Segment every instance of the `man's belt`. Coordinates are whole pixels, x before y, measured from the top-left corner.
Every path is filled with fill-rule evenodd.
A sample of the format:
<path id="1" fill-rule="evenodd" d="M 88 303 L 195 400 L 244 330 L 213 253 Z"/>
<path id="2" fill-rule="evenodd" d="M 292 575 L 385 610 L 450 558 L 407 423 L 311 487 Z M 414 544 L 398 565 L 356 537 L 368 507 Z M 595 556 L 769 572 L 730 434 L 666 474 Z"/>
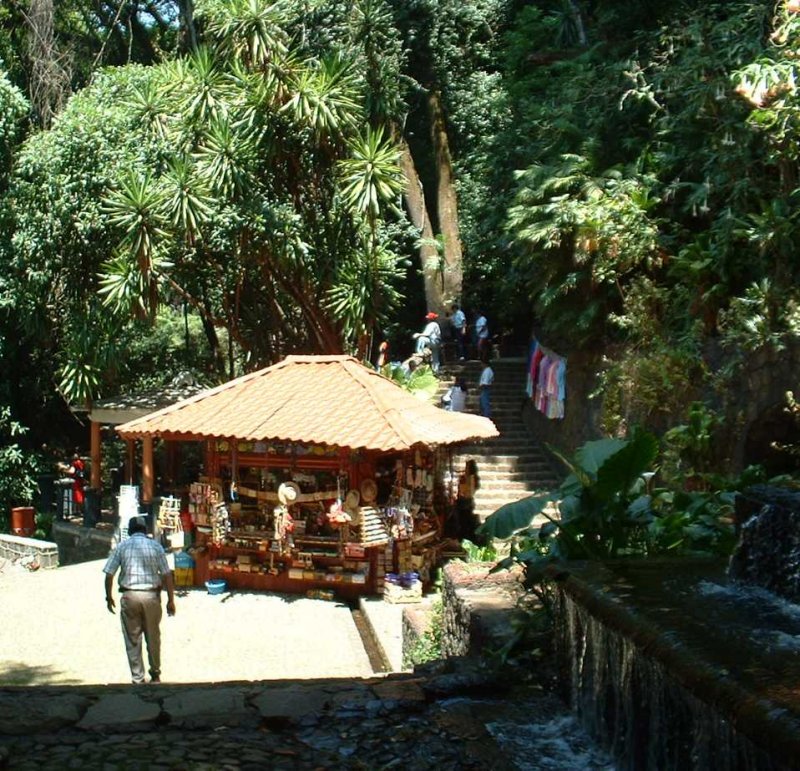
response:
<path id="1" fill-rule="evenodd" d="M 119 591 L 122 593 L 135 591 L 138 592 L 149 592 L 154 593 L 160 591 L 160 588 L 139 588 L 137 589 L 125 587 L 120 587 Z"/>

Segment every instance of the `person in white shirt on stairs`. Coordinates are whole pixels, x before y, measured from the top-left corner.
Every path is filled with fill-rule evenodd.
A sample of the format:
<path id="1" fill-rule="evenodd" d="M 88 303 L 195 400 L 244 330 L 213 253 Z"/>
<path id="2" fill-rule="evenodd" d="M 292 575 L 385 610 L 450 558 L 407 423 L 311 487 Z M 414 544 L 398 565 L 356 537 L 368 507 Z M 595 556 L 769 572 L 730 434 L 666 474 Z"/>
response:
<path id="1" fill-rule="evenodd" d="M 484 360 L 484 366 L 479 379 L 480 396 L 479 400 L 480 408 L 480 414 L 485 417 L 491 418 L 491 389 L 494 382 L 494 373 L 488 362 Z"/>
<path id="2" fill-rule="evenodd" d="M 425 317 L 428 322 L 421 333 L 414 333 L 413 337 L 416 339 L 416 354 L 422 354 L 427 347 L 431 352 L 432 363 L 431 365 L 434 373 L 438 373 L 440 364 L 440 352 L 442 337 L 441 330 L 437 321 L 439 315 L 434 312 L 429 312 Z"/>
<path id="3" fill-rule="evenodd" d="M 453 328 L 453 333 L 456 345 L 457 353 L 459 360 L 464 361 L 466 356 L 467 336 L 467 329 L 466 316 L 463 310 L 455 303 L 452 307 L 451 323 Z"/>
<path id="4" fill-rule="evenodd" d="M 455 381 L 454 385 L 450 388 L 444 400 L 446 409 L 450 411 L 462 412 L 466 412 L 466 398 L 468 390 L 464 376 L 458 376 Z"/>

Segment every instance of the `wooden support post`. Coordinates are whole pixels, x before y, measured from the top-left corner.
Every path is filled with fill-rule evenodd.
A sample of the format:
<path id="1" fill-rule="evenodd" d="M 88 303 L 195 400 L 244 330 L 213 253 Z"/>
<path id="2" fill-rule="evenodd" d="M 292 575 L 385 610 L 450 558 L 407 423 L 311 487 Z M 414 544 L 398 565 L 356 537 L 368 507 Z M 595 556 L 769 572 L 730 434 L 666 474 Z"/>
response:
<path id="1" fill-rule="evenodd" d="M 125 461 L 124 478 L 129 486 L 134 484 L 135 452 L 135 444 L 133 439 L 126 439 L 126 454 Z"/>
<path id="2" fill-rule="evenodd" d="M 234 437 L 229 439 L 230 455 L 230 460 L 231 482 L 234 483 L 238 480 L 238 440 Z"/>
<path id="3" fill-rule="evenodd" d="M 90 459 L 91 463 L 90 476 L 90 487 L 98 491 L 101 489 L 101 426 L 100 422 L 90 421 Z"/>
<path id="4" fill-rule="evenodd" d="M 144 436 L 142 439 L 142 502 L 147 504 L 152 502 L 154 494 L 154 477 L 153 436 Z"/>

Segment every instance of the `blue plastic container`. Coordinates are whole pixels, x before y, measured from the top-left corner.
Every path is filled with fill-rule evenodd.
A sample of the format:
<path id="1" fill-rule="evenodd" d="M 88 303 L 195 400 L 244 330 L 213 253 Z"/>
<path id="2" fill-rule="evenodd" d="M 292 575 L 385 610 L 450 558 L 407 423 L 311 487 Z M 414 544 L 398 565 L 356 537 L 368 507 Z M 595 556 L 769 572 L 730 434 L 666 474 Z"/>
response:
<path id="1" fill-rule="evenodd" d="M 194 567 L 194 560 L 191 555 L 185 552 L 181 551 L 174 555 L 174 563 L 176 568 L 189 568 Z"/>
<path id="2" fill-rule="evenodd" d="M 209 580 L 205 583 L 208 593 L 214 595 L 221 594 L 225 592 L 227 588 L 227 583 L 225 580 L 217 579 L 212 579 L 214 580 Z"/>

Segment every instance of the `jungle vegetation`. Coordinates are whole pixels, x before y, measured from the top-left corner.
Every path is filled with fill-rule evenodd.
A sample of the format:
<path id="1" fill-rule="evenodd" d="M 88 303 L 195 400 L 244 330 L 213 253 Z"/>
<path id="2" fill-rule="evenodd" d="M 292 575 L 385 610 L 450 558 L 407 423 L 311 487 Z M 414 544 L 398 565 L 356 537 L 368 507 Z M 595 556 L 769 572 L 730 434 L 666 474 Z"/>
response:
<path id="1" fill-rule="evenodd" d="M 0 9 L 0 264 L 0 404 L 12 446 L 27 454 L 57 433 L 77 435 L 68 407 L 133 388 L 156 384 L 187 368 L 211 383 L 274 361 L 291 352 L 349 352 L 369 358 L 382 338 L 405 341 L 426 307 L 441 310 L 454 300 L 489 310 L 493 327 L 524 343 L 533 328 L 554 350 L 605 352 L 599 388 L 604 405 L 600 430 L 618 437 L 635 424 L 661 432 L 691 423 L 686 407 L 694 400 L 716 406 L 756 351 L 791 349 L 800 331 L 798 199 L 800 4 L 792 0 L 304 0 L 9 0 Z"/>

